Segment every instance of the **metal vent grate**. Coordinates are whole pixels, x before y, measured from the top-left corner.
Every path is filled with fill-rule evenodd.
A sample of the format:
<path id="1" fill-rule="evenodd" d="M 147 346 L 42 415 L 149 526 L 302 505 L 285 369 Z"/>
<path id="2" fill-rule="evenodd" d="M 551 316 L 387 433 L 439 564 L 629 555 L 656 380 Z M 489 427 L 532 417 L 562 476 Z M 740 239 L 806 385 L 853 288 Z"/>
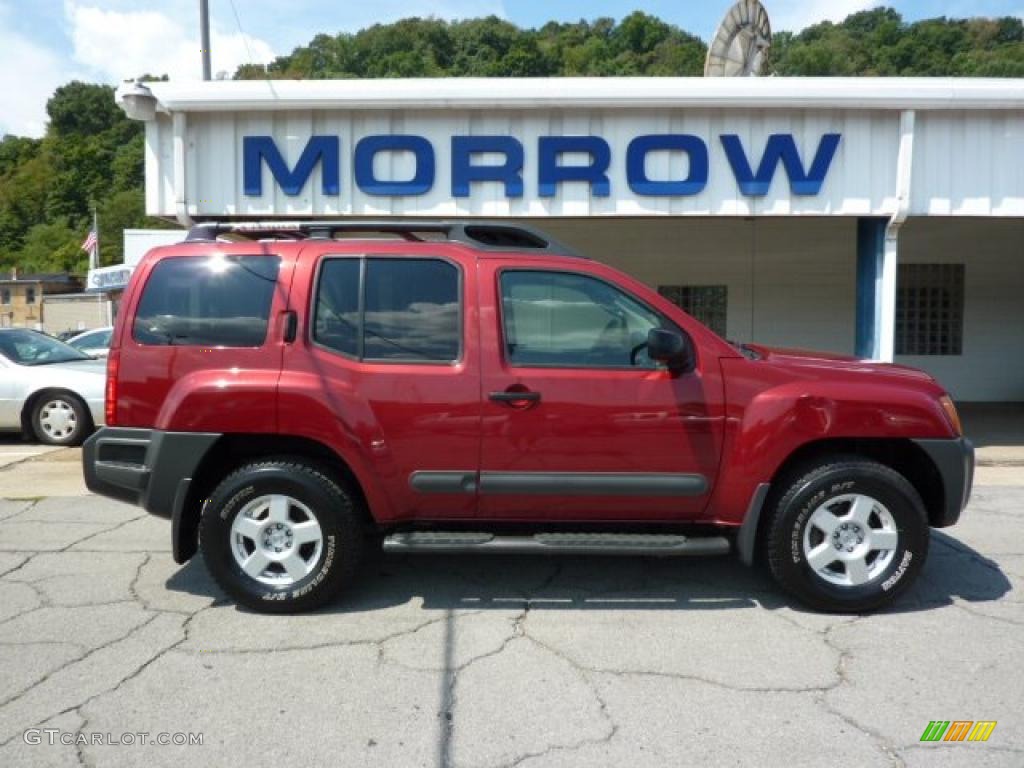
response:
<path id="1" fill-rule="evenodd" d="M 965 268 L 963 264 L 902 264 L 898 269 L 895 341 L 896 355 L 962 355 Z"/>
<path id="2" fill-rule="evenodd" d="M 716 333 L 724 338 L 727 334 L 727 318 L 728 288 L 723 285 L 699 286 L 684 286 L 662 285 L 657 288 L 660 294 Z"/>

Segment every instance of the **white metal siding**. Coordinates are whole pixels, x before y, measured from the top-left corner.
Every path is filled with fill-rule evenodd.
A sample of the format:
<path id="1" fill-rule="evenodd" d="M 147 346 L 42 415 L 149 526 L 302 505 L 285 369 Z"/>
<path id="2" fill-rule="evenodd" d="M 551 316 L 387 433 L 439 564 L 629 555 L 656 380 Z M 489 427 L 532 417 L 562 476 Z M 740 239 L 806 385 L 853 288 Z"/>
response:
<path id="1" fill-rule="evenodd" d="M 900 234 L 900 260 L 904 263 L 963 263 L 965 267 L 965 289 L 963 354 L 959 356 L 898 356 L 896 362 L 923 369 L 935 376 L 958 399 L 968 401 L 1024 401 L 1024 220 L 980 220 L 962 219 L 947 220 L 919 218 L 911 220 Z"/>
<path id="2" fill-rule="evenodd" d="M 770 215 L 891 215 L 895 210 L 895 178 L 899 112 L 889 108 L 796 108 L 783 99 L 779 108 L 751 107 L 738 103 L 721 108 L 608 106 L 503 106 L 469 109 L 428 109 L 429 92 L 420 98 L 379 110 L 356 104 L 347 109 L 292 107 L 275 102 L 264 109 L 209 109 L 187 113 L 186 196 L 191 216 L 503 216 Z M 936 109 L 917 112 L 910 215 L 1024 216 L 1024 108 L 999 109 Z M 685 133 L 699 135 L 709 148 L 710 166 L 708 186 L 698 195 L 670 198 L 637 196 L 628 188 L 625 175 L 626 147 L 634 137 L 651 133 Z M 778 167 L 768 196 L 741 196 L 719 140 L 722 133 L 738 134 L 755 169 L 769 134 L 792 133 L 807 168 L 823 134 L 836 131 L 843 136 L 819 195 L 791 196 L 783 168 Z M 419 134 L 431 141 L 436 157 L 435 184 L 427 195 L 396 197 L 371 196 L 354 187 L 352 148 L 365 135 L 397 133 Z M 323 196 L 319 165 L 299 196 L 289 197 L 277 188 L 268 169 L 263 169 L 264 194 L 259 198 L 245 196 L 242 187 L 242 139 L 252 135 L 271 136 L 291 168 L 312 135 L 337 135 L 341 146 L 341 195 Z M 450 144 L 452 135 L 513 135 L 525 145 L 524 197 L 508 200 L 497 183 L 473 184 L 468 200 L 451 197 Z M 561 184 L 557 197 L 541 199 L 537 193 L 537 139 L 541 136 L 598 135 L 612 146 L 611 197 L 593 198 L 585 184 Z M 176 216 L 171 116 L 163 112 L 147 124 L 147 211 L 155 215 Z M 680 153 L 652 153 L 647 164 L 652 179 L 680 178 L 687 171 Z M 407 179 L 413 172 L 411 156 L 389 153 L 378 156 L 378 172 L 385 179 Z"/>
<path id="3" fill-rule="evenodd" d="M 188 209 L 191 216 L 294 216 L 379 215 L 516 217 L 521 216 L 752 215 L 886 215 L 894 210 L 898 115 L 891 112 L 856 112 L 837 110 L 569 110 L 480 112 L 409 110 L 379 112 L 310 110 L 193 113 L 188 116 L 186 171 Z M 709 151 L 709 181 L 701 194 L 671 198 L 638 196 L 628 186 L 625 172 L 627 143 L 637 136 L 651 133 L 686 133 L 701 136 Z M 436 156 L 436 179 L 430 192 L 420 196 L 387 197 L 368 195 L 355 187 L 352 164 L 353 147 L 365 135 L 411 133 L 430 139 Z M 761 198 L 741 195 L 719 139 L 722 134 L 739 134 L 752 167 L 756 170 L 769 134 L 792 133 L 805 167 L 809 167 L 823 135 L 834 131 L 843 136 L 819 195 L 792 196 L 784 169 L 778 165 L 769 194 Z M 253 135 L 272 136 L 289 167 L 293 167 L 311 135 L 339 135 L 341 148 L 341 195 L 323 196 L 319 163 L 299 196 L 285 196 L 264 164 L 262 197 L 246 197 L 242 185 L 242 139 Z M 510 200 L 499 183 L 472 184 L 470 199 L 451 197 L 450 143 L 452 135 L 494 135 L 513 135 L 525 145 L 524 197 Z M 598 135 L 612 145 L 611 197 L 592 197 L 586 184 L 565 183 L 554 198 L 540 198 L 537 193 L 537 140 L 542 136 Z M 174 216 L 175 209 L 172 125 L 169 117 L 163 114 L 147 126 L 147 211 L 153 215 Z M 677 153 L 652 153 L 648 160 L 648 171 L 654 179 L 682 178 L 686 161 Z M 380 177 L 402 179 L 412 176 L 412 157 L 390 153 L 378 156 Z"/>
<path id="4" fill-rule="evenodd" d="M 916 119 L 911 204 L 911 215 L 953 216 L 1024 216 L 1024 111 L 976 112 L 952 111 L 919 113 Z"/>

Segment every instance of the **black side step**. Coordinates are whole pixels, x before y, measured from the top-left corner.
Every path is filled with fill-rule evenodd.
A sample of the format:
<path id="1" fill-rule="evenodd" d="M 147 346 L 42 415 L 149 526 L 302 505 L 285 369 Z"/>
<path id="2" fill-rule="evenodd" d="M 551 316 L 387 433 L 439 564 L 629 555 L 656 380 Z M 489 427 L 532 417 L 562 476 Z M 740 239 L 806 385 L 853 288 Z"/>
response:
<path id="1" fill-rule="evenodd" d="M 431 531 L 399 533 L 387 537 L 383 543 L 384 550 L 390 552 L 429 553 L 489 553 L 673 556 L 699 556 L 728 554 L 731 547 L 726 537 L 703 537 L 695 538 L 671 534 L 589 533 L 540 533 L 532 535 L 506 536 L 488 533 Z"/>

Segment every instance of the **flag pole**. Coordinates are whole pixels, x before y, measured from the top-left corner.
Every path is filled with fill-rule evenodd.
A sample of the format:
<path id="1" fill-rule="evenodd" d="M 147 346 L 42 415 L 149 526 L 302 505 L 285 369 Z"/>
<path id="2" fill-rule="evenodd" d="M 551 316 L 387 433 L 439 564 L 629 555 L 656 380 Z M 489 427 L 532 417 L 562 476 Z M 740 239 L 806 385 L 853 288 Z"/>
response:
<path id="1" fill-rule="evenodd" d="M 93 231 L 95 234 L 96 242 L 91 254 L 90 255 L 90 265 L 93 270 L 100 266 L 100 246 L 99 239 L 98 216 L 96 207 L 94 205 L 93 210 Z"/>

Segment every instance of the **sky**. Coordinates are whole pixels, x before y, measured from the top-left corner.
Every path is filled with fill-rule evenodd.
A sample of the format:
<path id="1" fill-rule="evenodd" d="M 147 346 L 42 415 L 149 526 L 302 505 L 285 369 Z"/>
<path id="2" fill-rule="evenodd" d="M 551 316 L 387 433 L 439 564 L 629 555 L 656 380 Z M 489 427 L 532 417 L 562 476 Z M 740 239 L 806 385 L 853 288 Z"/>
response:
<path id="1" fill-rule="evenodd" d="M 201 78 L 197 0 L 0 0 L 0 134 L 39 136 L 45 131 L 45 102 L 56 87 L 73 79 L 114 84 L 140 74 L 168 74 L 176 80 Z M 265 63 L 309 41 L 316 33 L 349 31 L 414 15 L 456 19 L 494 14 L 525 27 L 539 26 L 550 20 L 571 21 L 607 16 L 619 19 L 637 9 L 653 14 L 708 41 L 728 8 L 731 0 L 589 0 L 585 3 L 545 0 L 376 0 L 357 4 L 333 0 L 209 0 L 211 14 L 213 71 L 230 74 L 243 62 Z M 798 30 L 822 20 L 840 20 L 851 13 L 883 4 L 894 7 L 909 20 L 945 15 L 950 17 L 1012 15 L 1024 17 L 1024 0 L 892 0 L 884 4 L 866 0 L 763 0 L 775 30 Z"/>

